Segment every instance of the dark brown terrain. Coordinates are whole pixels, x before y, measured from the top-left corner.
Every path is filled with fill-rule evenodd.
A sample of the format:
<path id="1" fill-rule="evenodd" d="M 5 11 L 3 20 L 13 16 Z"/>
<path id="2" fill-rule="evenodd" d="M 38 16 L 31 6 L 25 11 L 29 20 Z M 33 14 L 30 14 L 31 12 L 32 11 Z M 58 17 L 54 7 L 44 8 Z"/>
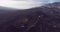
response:
<path id="1" fill-rule="evenodd" d="M 60 2 L 54 2 L 56 3 L 47 4 L 43 6 L 29 9 L 24 10 L 12 9 L 2 8 L 1 6 L 0 13 L 0 32 L 60 32 Z"/>

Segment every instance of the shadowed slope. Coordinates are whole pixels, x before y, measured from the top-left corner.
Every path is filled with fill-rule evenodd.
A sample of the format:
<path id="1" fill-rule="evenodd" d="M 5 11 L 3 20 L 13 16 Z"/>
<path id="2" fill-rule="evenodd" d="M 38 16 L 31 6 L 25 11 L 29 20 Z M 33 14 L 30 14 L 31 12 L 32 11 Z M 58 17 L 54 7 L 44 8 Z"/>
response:
<path id="1" fill-rule="evenodd" d="M 37 18 L 36 17 L 32 18 L 34 19 L 36 18 L 36 20 L 34 20 L 38 22 L 36 24 L 32 24 L 30 23 L 32 27 L 29 26 L 27 27 L 30 28 L 24 31 L 23 29 L 23 32 L 60 32 L 60 2 L 55 2 L 57 3 L 48 4 L 44 6 L 35 8 L 29 9 L 27 10 L 29 11 L 37 11 L 35 12 L 37 16 Z M 39 19 L 38 21 L 37 19 L 38 17 Z M 32 15 L 36 16 L 34 14 Z M 34 21 L 32 19 L 31 20 Z M 32 12 L 30 12 L 30 13 L 31 13 Z M 30 21 L 30 22 L 31 22 L 32 21 Z M 32 25 L 33 25 L 34 26 L 32 26 Z"/>
<path id="2" fill-rule="evenodd" d="M 7 11 L 6 9 L 0 9 L 0 32 L 60 32 L 60 5 L 59 4 L 60 4 L 60 2 L 52 3 L 52 4 L 48 4 L 40 7 L 32 8 L 31 9 L 27 9 L 27 10 L 15 10 L 15 9 L 12 10 L 12 9 L 10 10 L 8 9 Z M 56 4 L 57 3 L 57 4 Z"/>

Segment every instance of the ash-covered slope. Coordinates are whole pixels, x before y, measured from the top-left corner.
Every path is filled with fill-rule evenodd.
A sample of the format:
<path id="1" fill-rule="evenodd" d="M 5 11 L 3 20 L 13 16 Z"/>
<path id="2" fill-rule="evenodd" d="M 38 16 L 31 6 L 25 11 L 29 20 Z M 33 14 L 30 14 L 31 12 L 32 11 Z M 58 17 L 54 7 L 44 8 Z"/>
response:
<path id="1" fill-rule="evenodd" d="M 30 21 L 31 23 L 30 22 L 31 25 L 31 27 L 27 27 L 29 28 L 25 29 L 25 31 L 23 29 L 23 32 L 26 32 L 24 31 L 31 32 L 60 32 L 60 2 L 54 2 L 56 3 L 51 3 L 40 7 L 29 9 L 27 10 L 29 11 L 35 12 L 37 14 L 35 16 L 37 15 L 38 16 L 37 19 L 35 19 L 37 17 L 32 16 L 35 18 L 32 18 L 36 20 L 34 21 L 37 21 L 37 23 L 33 24 L 31 24 L 32 22 L 33 20 L 31 18 L 32 21 Z M 38 19 L 39 17 L 39 20 L 37 20 Z M 31 13 L 32 12 L 30 12 L 30 13 Z M 34 14 L 33 13 L 33 15 L 34 15 Z M 28 23 L 29 23 L 29 22 L 28 21 Z M 33 25 L 34 26 L 32 26 L 32 25 Z"/>
<path id="2" fill-rule="evenodd" d="M 26 9 L 26 10 L 10 9 L 10 8 L 8 9 L 8 8 L 4 8 L 2 7 L 0 8 L 0 32 L 60 32 L 60 2 L 55 2 L 56 3 L 46 4 L 47 5 L 41 6 L 41 7 L 31 8 L 31 9 Z M 56 4 L 57 3 L 57 4 Z"/>
<path id="3" fill-rule="evenodd" d="M 16 32 L 16 28 L 15 25 L 16 27 L 16 22 L 14 22 L 15 17 L 19 14 L 18 13 L 17 10 L 19 9 L 15 9 L 7 7 L 1 7 L 0 5 L 0 32 Z"/>

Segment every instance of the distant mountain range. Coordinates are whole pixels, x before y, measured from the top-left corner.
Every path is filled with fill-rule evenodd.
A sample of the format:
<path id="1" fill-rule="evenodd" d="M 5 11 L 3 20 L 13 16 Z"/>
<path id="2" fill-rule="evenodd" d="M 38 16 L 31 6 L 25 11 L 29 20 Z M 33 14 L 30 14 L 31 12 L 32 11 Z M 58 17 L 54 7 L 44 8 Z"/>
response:
<path id="1" fill-rule="evenodd" d="M 0 9 L 9 10 L 14 10 L 16 8 L 12 8 L 8 7 L 0 6 Z"/>
<path id="2" fill-rule="evenodd" d="M 47 4 L 45 5 L 49 6 L 51 5 L 52 6 L 60 6 L 60 2 L 56 2 Z"/>

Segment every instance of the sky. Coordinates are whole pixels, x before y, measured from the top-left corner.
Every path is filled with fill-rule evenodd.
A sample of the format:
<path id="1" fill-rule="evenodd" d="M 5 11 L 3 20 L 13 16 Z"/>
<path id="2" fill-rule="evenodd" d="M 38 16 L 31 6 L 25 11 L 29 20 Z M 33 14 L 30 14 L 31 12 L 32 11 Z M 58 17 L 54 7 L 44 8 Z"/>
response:
<path id="1" fill-rule="evenodd" d="M 0 0 L 0 6 L 8 7 L 12 8 L 23 9 L 28 9 L 33 7 L 37 7 L 41 6 L 50 2 L 54 2 L 56 0 L 51 1 L 53 0 Z"/>

